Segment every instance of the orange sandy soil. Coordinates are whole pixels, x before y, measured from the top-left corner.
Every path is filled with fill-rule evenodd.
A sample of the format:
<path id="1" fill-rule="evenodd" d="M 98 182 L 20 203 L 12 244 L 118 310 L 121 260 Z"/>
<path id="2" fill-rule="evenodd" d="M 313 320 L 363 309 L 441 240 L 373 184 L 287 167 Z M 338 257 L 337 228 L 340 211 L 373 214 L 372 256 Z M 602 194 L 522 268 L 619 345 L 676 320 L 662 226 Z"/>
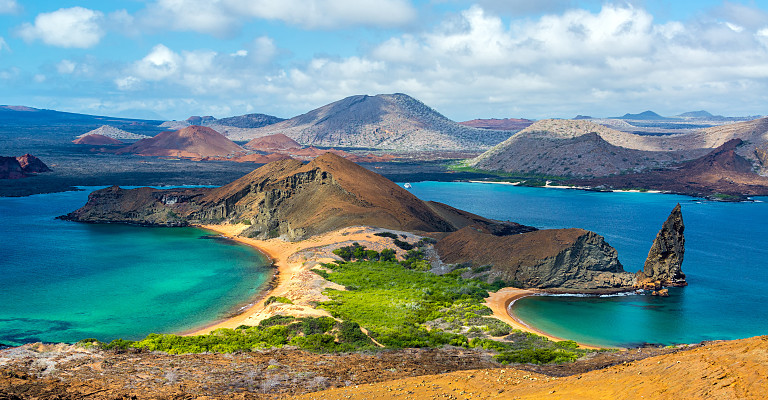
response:
<path id="1" fill-rule="evenodd" d="M 273 288 L 263 295 L 260 300 L 240 314 L 200 329 L 184 333 L 190 335 L 206 334 L 215 329 L 222 328 L 235 328 L 241 325 L 257 325 L 260 321 L 275 315 L 312 316 L 331 316 L 324 310 L 317 309 L 312 306 L 313 302 L 329 300 L 321 292 L 326 288 L 344 289 L 342 286 L 327 281 L 310 270 L 322 264 L 339 259 L 330 252 L 336 248 L 357 242 L 370 249 L 380 251 L 386 248 L 396 249 L 401 257 L 405 252 L 392 245 L 391 239 L 373 235 L 384 230 L 368 227 L 351 227 L 315 236 L 303 241 L 290 242 L 279 239 L 261 240 L 236 236 L 248 226 L 244 225 L 221 224 L 200 226 L 237 241 L 254 247 L 270 258 L 277 269 L 276 282 Z M 492 310 L 495 317 L 507 323 L 514 328 L 544 336 L 556 341 L 563 340 L 539 331 L 522 323 L 507 313 L 508 305 L 514 300 L 535 293 L 535 291 L 512 288 L 505 288 L 490 295 L 485 304 Z M 265 300 L 271 296 L 287 297 L 295 304 L 274 303 L 265 306 Z M 410 243 L 417 241 L 420 237 L 404 232 L 396 232 L 406 234 Z"/>
<path id="2" fill-rule="evenodd" d="M 314 308 L 314 302 L 330 300 L 321 293 L 327 288 L 343 290 L 344 287 L 325 280 L 310 270 L 323 264 L 340 259 L 330 252 L 336 248 L 357 242 L 369 249 L 380 251 L 386 248 L 394 248 L 401 257 L 405 252 L 392 246 L 391 239 L 375 236 L 381 229 L 366 227 L 350 227 L 312 237 L 302 241 L 291 242 L 278 239 L 260 240 L 236 236 L 248 226 L 242 225 L 220 224 L 222 225 L 203 225 L 202 228 L 214 231 L 239 242 L 255 247 L 270 258 L 277 269 L 276 280 L 273 287 L 255 304 L 241 314 L 186 334 L 208 334 L 212 330 L 220 328 L 235 328 L 241 325 L 257 325 L 260 321 L 275 315 L 292 315 L 297 317 L 314 316 L 331 316 L 327 311 Z M 287 304 L 275 302 L 265 306 L 265 300 L 271 296 L 286 297 L 295 304 Z M 414 243 L 419 237 L 409 233 L 393 231 L 409 236 L 404 240 Z"/>
<path id="3" fill-rule="evenodd" d="M 768 335 L 743 340 L 723 342 L 673 354 L 653 357 L 582 374 L 559 378 L 513 369 L 496 369 L 465 371 L 437 375 L 408 378 L 388 382 L 334 389 L 293 397 L 297 399 L 539 399 L 675 399 L 768 399 Z"/>

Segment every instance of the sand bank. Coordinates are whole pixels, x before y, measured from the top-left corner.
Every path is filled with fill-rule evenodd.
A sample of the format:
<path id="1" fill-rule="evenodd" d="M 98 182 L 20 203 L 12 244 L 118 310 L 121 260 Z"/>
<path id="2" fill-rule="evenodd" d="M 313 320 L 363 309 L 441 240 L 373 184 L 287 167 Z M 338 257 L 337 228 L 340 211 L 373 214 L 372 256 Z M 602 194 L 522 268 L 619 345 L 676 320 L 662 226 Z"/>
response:
<path id="1" fill-rule="evenodd" d="M 261 321 L 275 315 L 290 315 L 298 317 L 307 317 L 331 316 L 328 312 L 314 307 L 317 302 L 330 300 L 321 293 L 327 288 L 344 290 L 343 286 L 325 280 L 310 270 L 321 265 L 339 259 L 330 252 L 336 248 L 357 242 L 369 249 L 380 251 L 386 248 L 392 248 L 390 239 L 373 235 L 383 230 L 369 227 L 351 227 L 315 236 L 303 241 L 289 242 L 278 238 L 263 240 L 236 236 L 248 226 L 242 225 L 221 224 L 200 226 L 247 245 L 254 247 L 268 257 L 276 268 L 276 274 L 271 287 L 256 303 L 244 310 L 240 314 L 201 328 L 184 333 L 188 335 L 208 334 L 211 330 L 222 328 L 235 328 L 241 325 L 256 325 Z M 290 300 L 293 304 L 276 302 L 266 305 L 265 301 L 271 296 L 284 297 Z M 412 234 L 401 232 L 409 237 L 405 241 L 416 242 L 419 238 Z M 397 249 L 400 256 L 404 255 L 404 251 Z"/>

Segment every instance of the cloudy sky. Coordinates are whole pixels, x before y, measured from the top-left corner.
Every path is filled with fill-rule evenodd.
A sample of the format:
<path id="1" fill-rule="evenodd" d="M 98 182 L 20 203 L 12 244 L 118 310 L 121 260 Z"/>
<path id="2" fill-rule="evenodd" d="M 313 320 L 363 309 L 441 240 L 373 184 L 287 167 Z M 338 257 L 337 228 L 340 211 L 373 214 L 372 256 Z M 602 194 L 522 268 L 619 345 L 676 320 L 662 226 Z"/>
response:
<path id="1" fill-rule="evenodd" d="M 259 112 L 288 118 L 350 95 L 402 92 L 414 96 L 455 121 L 475 118 L 609 116 L 651 109 L 665 116 L 704 109 L 713 113 L 736 116 L 768 114 L 768 1 L 682 1 L 638 0 L 618 2 L 551 0 L 211 0 L 0 0 L 0 103 L 93 114 L 184 119 L 191 115 L 228 116 Z"/>

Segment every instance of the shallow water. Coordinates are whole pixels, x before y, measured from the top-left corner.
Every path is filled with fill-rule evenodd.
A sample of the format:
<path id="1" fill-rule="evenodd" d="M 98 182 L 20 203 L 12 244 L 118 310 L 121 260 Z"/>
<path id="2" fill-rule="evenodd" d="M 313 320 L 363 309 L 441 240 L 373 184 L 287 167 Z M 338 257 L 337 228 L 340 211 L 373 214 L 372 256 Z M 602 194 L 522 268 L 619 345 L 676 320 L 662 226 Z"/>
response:
<path id="1" fill-rule="evenodd" d="M 150 228 L 113 224 L 88 224 L 57 220 L 53 217 L 78 209 L 87 201 L 88 191 L 38 195 L 21 198 L 0 198 L 0 289 L 0 343 L 17 344 L 37 341 L 56 342 L 72 342 L 85 338 L 95 338 L 106 341 L 118 338 L 139 339 L 153 332 L 169 333 L 188 330 L 225 317 L 256 296 L 269 276 L 266 259 L 254 249 L 195 228 Z"/>
<path id="2" fill-rule="evenodd" d="M 686 230 L 686 250 L 683 268 L 689 287 L 670 289 L 670 297 L 634 296 L 612 297 L 535 296 L 519 300 L 514 307 L 515 314 L 528 324 L 556 336 L 598 345 L 625 346 L 645 343 L 674 344 L 716 339 L 738 339 L 768 333 L 768 305 L 764 293 L 768 278 L 768 205 L 764 197 L 757 202 L 731 203 L 711 202 L 685 196 L 648 193 L 603 193 L 583 191 L 519 187 L 507 185 L 472 183 L 413 182 L 411 192 L 423 199 L 438 201 L 491 218 L 509 220 L 542 228 L 580 227 L 600 233 L 617 251 L 626 271 L 634 272 L 641 269 L 655 235 L 676 203 L 681 203 Z"/>

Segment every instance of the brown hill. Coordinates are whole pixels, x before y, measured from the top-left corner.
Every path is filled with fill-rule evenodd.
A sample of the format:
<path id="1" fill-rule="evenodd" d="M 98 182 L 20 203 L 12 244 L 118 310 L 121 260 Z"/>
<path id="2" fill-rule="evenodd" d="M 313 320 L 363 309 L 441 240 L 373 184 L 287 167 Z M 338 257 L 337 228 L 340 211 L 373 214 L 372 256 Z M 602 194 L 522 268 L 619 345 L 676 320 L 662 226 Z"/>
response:
<path id="1" fill-rule="evenodd" d="M 737 149 L 744 143 L 741 139 L 732 139 L 703 157 L 681 163 L 673 167 L 641 173 L 583 180 L 576 180 L 569 182 L 575 184 L 599 187 L 622 188 L 642 188 L 646 189 L 668 191 L 696 196 L 708 196 L 718 193 L 736 196 L 751 195 L 768 195 L 768 179 L 755 173 L 751 162 L 737 153 Z"/>
<path id="2" fill-rule="evenodd" d="M 51 172 L 50 168 L 38 158 L 30 154 L 26 154 L 18 157 L 0 157 L 0 179 L 18 179 L 26 177 L 36 173 Z"/>
<path id="3" fill-rule="evenodd" d="M 617 251 L 606 243 L 603 237 L 594 233 L 580 229 L 541 230 L 524 234 L 498 237 L 475 227 L 465 227 L 439 241 L 435 247 L 442 261 L 451 264 L 467 264 L 472 266 L 466 277 L 480 278 L 490 283 L 499 280 L 518 287 L 568 290 L 581 292 L 617 289 L 623 290 L 634 285 L 635 281 L 634 274 L 625 272 L 617 257 Z"/>
<path id="4" fill-rule="evenodd" d="M 94 192 L 84 207 L 68 215 L 67 219 L 92 222 L 122 222 L 153 225 L 186 225 L 192 223 L 208 223 L 224 220 L 235 222 L 246 220 L 251 221 L 251 226 L 245 234 L 256 237 L 270 237 L 281 236 L 293 240 L 344 227 L 362 225 L 399 230 L 426 232 L 450 232 L 467 224 L 466 220 L 484 221 L 486 225 L 519 226 L 514 224 L 488 220 L 469 213 L 459 214 L 443 208 L 439 213 L 404 189 L 383 177 L 331 153 L 327 153 L 306 164 L 296 160 L 284 160 L 270 163 L 227 185 L 217 188 L 201 188 L 182 190 L 163 190 L 144 188 L 129 190 L 113 187 Z M 498 231 L 514 231 L 514 228 L 499 227 Z"/>
<path id="5" fill-rule="evenodd" d="M 483 129 L 506 130 L 523 130 L 535 122 L 527 119 L 517 119 L 513 118 L 497 119 L 477 119 L 461 122 L 459 124 L 466 126 Z"/>
<path id="6" fill-rule="evenodd" d="M 190 126 L 177 131 L 165 131 L 151 138 L 143 139 L 118 151 L 118 153 L 129 153 L 147 156 L 164 156 L 189 158 L 222 157 L 245 151 L 244 149 L 219 133 L 210 128 L 199 126 Z"/>
<path id="7" fill-rule="evenodd" d="M 288 137 L 283 134 L 275 134 L 253 139 L 245 144 L 244 147 L 258 151 L 270 152 L 281 151 L 291 149 L 297 149 L 302 147 L 299 143 Z"/>
<path id="8" fill-rule="evenodd" d="M 291 119 L 241 133 L 251 138 L 281 133 L 304 145 L 327 147 L 348 147 L 390 149 L 411 151 L 426 150 L 452 150 L 485 149 L 502 141 L 509 136 L 509 132 L 479 129 L 464 126 L 448 119 L 423 103 L 405 94 L 396 93 L 372 96 L 362 95 L 348 97 Z"/>
<path id="9" fill-rule="evenodd" d="M 665 165 L 673 161 L 687 159 L 686 155 L 681 153 L 654 151 L 644 151 L 626 147 L 629 143 L 644 140 L 636 135 L 618 131 L 584 120 L 542 120 L 515 134 L 508 139 L 468 162 L 469 165 L 479 169 L 510 172 L 533 173 L 564 176 L 602 176 L 624 172 L 630 170 L 638 170 Z"/>
<path id="10" fill-rule="evenodd" d="M 106 136 L 98 134 L 91 134 L 79 138 L 72 141 L 74 144 L 93 145 L 120 145 L 124 144 L 124 143 L 116 139 Z"/>
<path id="11" fill-rule="evenodd" d="M 755 400 L 768 398 L 768 385 L 764 384 L 768 376 L 768 364 L 765 360 L 768 349 L 768 337 L 762 336 L 747 339 L 717 343 L 671 354 L 656 356 L 585 373 L 563 377 L 554 377 L 513 368 L 502 368 L 453 372 L 446 374 L 405 378 L 400 380 L 339 388 L 297 396 L 296 399 L 408 399 L 466 398 L 489 399 L 625 399 L 629 400 L 642 399 L 746 399 Z"/>

